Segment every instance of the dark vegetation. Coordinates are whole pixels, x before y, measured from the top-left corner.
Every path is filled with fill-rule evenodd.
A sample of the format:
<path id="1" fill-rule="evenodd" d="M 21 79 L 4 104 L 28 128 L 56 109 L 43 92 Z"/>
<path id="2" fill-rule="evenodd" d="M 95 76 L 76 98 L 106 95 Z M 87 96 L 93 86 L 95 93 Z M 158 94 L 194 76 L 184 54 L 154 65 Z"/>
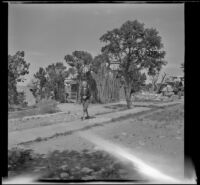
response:
<path id="1" fill-rule="evenodd" d="M 124 164 L 120 162 L 106 153 L 99 151 L 95 151 L 91 152 L 87 150 L 84 150 L 80 152 L 74 151 L 62 151 L 64 152 L 55 151 L 46 156 L 35 154 L 30 150 L 27 150 L 14 148 L 8 151 L 9 156 L 8 161 L 9 177 L 13 177 L 19 175 L 30 173 L 31 174 L 36 173 L 41 174 L 40 179 L 45 179 L 76 180 L 120 180 L 124 179 L 125 180 L 130 179 L 130 167 L 128 164 Z M 138 174 L 135 171 L 135 178 L 139 178 Z M 133 177 L 134 172 L 131 176 Z"/>
<path id="2" fill-rule="evenodd" d="M 56 100 L 48 99 L 41 99 L 36 105 L 28 107 L 23 108 L 22 109 L 20 105 L 19 107 L 20 108 L 12 110 L 15 112 L 10 111 L 8 115 L 9 120 L 10 119 L 21 118 L 26 116 L 30 116 L 46 114 L 50 114 L 58 112 L 60 112 L 60 111 L 57 106 L 58 102 L 54 101 Z"/>

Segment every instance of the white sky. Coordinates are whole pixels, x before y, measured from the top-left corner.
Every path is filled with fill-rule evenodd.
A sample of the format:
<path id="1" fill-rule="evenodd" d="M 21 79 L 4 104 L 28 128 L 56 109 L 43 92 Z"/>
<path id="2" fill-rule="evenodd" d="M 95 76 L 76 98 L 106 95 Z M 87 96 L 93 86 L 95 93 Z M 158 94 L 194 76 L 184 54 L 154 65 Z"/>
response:
<path id="1" fill-rule="evenodd" d="M 33 4 L 11 4 L 9 7 L 9 23 L 8 34 L 9 48 L 9 54 L 13 54 L 20 50 L 25 50 L 25 58 L 27 62 L 31 63 L 30 69 L 30 73 L 27 77 L 27 83 L 34 73 L 41 67 L 45 67 L 52 63 L 61 62 L 65 63 L 64 58 L 65 54 L 70 54 L 75 50 L 82 50 L 90 52 L 94 56 L 100 53 L 101 48 L 103 45 L 99 40 L 100 37 L 109 30 L 120 27 L 125 21 L 138 19 L 137 20 L 145 24 L 145 27 L 153 27 L 157 29 L 164 45 L 164 48 L 167 53 L 165 58 L 168 62 L 167 66 L 162 70 L 171 75 L 183 75 L 180 64 L 184 62 L 184 4 Z"/>

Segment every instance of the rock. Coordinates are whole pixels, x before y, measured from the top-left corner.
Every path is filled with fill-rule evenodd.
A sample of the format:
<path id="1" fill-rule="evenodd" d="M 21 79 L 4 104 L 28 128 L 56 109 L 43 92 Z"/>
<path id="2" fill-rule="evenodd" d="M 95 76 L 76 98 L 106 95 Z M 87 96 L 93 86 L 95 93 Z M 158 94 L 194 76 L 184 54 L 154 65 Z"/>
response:
<path id="1" fill-rule="evenodd" d="M 94 180 L 96 178 L 93 176 L 86 176 L 81 178 L 83 179 L 81 180 Z"/>
<path id="2" fill-rule="evenodd" d="M 125 132 L 122 133 L 123 136 L 127 136 L 127 133 Z"/>
<path id="3" fill-rule="evenodd" d="M 68 165 L 64 165 L 60 166 L 60 169 L 65 170 L 68 168 Z"/>
<path id="4" fill-rule="evenodd" d="M 44 169 L 46 169 L 46 167 L 36 167 L 34 170 L 34 172 L 38 172 Z"/>
<path id="5" fill-rule="evenodd" d="M 64 172 L 60 174 L 60 177 L 63 179 L 69 178 L 69 174 L 65 172 Z"/>
<path id="6" fill-rule="evenodd" d="M 143 146 L 144 145 L 146 144 L 142 141 L 139 141 L 139 144 Z"/>
<path id="7" fill-rule="evenodd" d="M 85 173 L 89 173 L 93 171 L 92 169 L 85 167 L 80 170 Z"/>
<path id="8" fill-rule="evenodd" d="M 80 170 L 80 166 L 77 166 L 73 169 L 77 170 Z"/>

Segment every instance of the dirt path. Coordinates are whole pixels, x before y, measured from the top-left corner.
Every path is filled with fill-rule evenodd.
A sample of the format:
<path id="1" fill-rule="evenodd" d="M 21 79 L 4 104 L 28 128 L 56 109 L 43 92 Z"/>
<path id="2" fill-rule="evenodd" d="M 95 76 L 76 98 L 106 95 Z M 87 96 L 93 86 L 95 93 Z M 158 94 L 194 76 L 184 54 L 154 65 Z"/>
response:
<path id="1" fill-rule="evenodd" d="M 27 116 L 30 118 L 24 119 L 26 117 L 22 117 L 17 119 L 8 119 L 8 131 L 11 132 L 21 130 L 31 129 L 39 127 L 47 126 L 57 124 L 64 122 L 71 122 L 75 120 L 79 120 L 82 115 L 82 107 L 80 104 L 70 103 L 62 103 L 64 104 L 59 104 L 58 106 L 61 111 L 61 114 L 60 112 L 53 115 L 53 114 L 42 115 L 42 117 L 35 115 L 31 116 Z M 94 116 L 106 114 L 118 111 L 126 110 L 126 104 L 123 100 L 122 102 L 112 103 L 101 105 L 103 104 L 91 104 L 89 107 L 89 112 L 91 116 Z"/>
<path id="2" fill-rule="evenodd" d="M 183 176 L 184 152 L 184 109 L 183 104 L 162 109 L 158 112 L 140 116 L 138 117 L 130 116 L 123 120 L 119 121 L 112 122 L 99 126 L 94 127 L 89 129 L 91 133 L 100 136 L 100 137 L 117 144 L 131 149 L 131 150 L 141 158 L 159 169 L 166 171 L 171 175 L 179 176 Z M 85 149 L 96 150 L 96 146 L 91 142 L 81 137 L 76 133 L 69 135 L 65 136 L 61 136 L 49 140 L 31 144 L 25 146 L 34 150 L 35 152 L 45 154 L 52 151 L 57 150 L 77 150 L 79 151 Z"/>

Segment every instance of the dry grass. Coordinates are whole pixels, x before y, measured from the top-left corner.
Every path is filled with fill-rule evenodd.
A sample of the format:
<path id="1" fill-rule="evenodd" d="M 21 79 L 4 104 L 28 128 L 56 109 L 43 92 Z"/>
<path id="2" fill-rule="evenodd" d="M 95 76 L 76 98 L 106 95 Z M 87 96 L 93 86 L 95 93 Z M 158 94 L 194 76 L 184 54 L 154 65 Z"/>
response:
<path id="1" fill-rule="evenodd" d="M 9 119 L 22 118 L 26 116 L 30 116 L 42 114 L 48 114 L 55 113 L 60 111 L 57 106 L 57 102 L 54 100 L 48 99 L 44 99 L 42 100 L 35 105 L 34 107 L 28 108 L 24 110 L 12 112 L 8 112 L 10 113 L 8 115 Z"/>
<path id="2" fill-rule="evenodd" d="M 154 121 L 166 121 L 171 122 L 169 121 L 179 120 L 183 121 L 184 119 L 184 105 L 177 105 L 172 107 L 167 107 L 162 111 L 158 113 L 160 114 L 153 114 L 145 117 L 146 119 Z"/>
<path id="3" fill-rule="evenodd" d="M 59 112 L 59 109 L 57 107 L 57 102 L 55 100 L 47 99 L 42 99 L 41 101 L 36 104 L 38 105 L 36 105 L 38 109 L 38 113 L 41 114 L 47 114 L 47 113 L 49 114 Z"/>

